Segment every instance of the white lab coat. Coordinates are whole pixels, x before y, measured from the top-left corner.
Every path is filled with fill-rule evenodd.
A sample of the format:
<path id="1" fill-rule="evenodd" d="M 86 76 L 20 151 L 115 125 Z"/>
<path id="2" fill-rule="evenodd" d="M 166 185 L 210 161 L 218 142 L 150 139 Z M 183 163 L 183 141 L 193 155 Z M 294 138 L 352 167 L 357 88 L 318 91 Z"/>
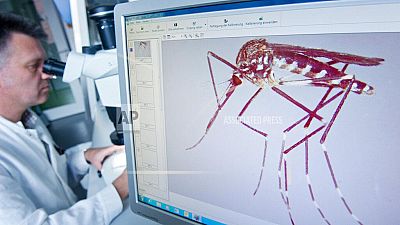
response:
<path id="1" fill-rule="evenodd" d="M 13 123 L 0 116 L 0 225 L 23 224 L 35 225 L 44 224 L 56 224 L 79 225 L 91 224 L 96 225 L 109 224 L 113 218 L 122 211 L 122 203 L 118 194 L 113 185 L 108 186 L 90 198 L 77 202 L 77 198 L 67 183 L 67 174 L 68 168 L 74 177 L 87 173 L 89 167 L 84 158 L 83 150 L 78 147 L 66 150 L 66 154 L 61 156 L 51 147 L 50 156 L 51 164 L 42 141 L 49 143 L 53 142 L 46 128 L 42 125 L 41 121 L 36 123 L 35 129 L 25 129 L 21 122 Z"/>

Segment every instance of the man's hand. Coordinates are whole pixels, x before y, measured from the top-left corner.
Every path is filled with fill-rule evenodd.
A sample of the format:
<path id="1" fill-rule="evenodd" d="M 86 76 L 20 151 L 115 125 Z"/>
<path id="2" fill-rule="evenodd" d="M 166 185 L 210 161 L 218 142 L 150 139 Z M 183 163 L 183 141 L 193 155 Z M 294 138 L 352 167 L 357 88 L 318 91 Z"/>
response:
<path id="1" fill-rule="evenodd" d="M 124 146 L 118 146 L 114 145 L 112 146 L 100 148 L 91 148 L 85 151 L 84 153 L 85 159 L 93 165 L 97 170 L 101 170 L 104 160 L 109 156 L 113 154 L 124 150 Z"/>

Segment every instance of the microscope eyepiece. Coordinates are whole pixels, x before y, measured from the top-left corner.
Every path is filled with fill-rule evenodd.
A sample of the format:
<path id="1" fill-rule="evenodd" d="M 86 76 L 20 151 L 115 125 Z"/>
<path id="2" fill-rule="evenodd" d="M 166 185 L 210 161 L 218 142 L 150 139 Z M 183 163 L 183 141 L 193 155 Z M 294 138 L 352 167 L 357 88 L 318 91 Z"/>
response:
<path id="1" fill-rule="evenodd" d="M 49 58 L 44 63 L 43 68 L 43 72 L 47 74 L 56 75 L 54 76 L 62 77 L 63 75 L 66 63 L 59 61 L 55 59 Z"/>

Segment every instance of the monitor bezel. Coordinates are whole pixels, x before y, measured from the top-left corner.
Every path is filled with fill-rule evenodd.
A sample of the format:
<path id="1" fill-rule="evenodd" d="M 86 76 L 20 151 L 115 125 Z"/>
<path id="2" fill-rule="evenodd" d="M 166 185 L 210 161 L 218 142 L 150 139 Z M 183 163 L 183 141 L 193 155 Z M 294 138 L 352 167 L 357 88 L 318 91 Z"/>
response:
<path id="1" fill-rule="evenodd" d="M 121 111 L 129 111 L 128 106 L 131 102 L 131 98 L 129 94 L 128 66 L 127 61 L 125 26 L 124 22 L 126 17 L 151 13 L 175 10 L 185 9 L 204 6 L 243 2 L 259 1 L 261 0 L 198 0 L 194 3 L 193 0 L 171 0 L 167 1 L 151 0 L 141 0 L 121 4 L 117 4 L 114 10 L 115 27 L 118 61 L 118 65 L 121 99 Z M 198 223 L 173 214 L 149 205 L 140 202 L 138 198 L 136 174 L 134 163 L 134 140 L 131 134 L 132 126 L 135 121 L 130 124 L 123 123 L 124 135 L 124 139 L 126 150 L 127 166 L 129 177 L 129 201 L 130 209 L 135 213 L 162 224 L 198 224 Z M 319 2 L 315 1 L 309 1 L 312 5 L 295 2 L 294 7 L 299 7 L 299 4 L 303 4 L 301 8 L 315 8 L 315 3 L 321 3 L 323 7 L 346 6 L 379 3 L 396 2 L 389 0 L 380 1 L 376 0 L 344 0 L 332 1 L 328 0 Z M 288 8 L 293 7 L 293 5 L 286 6 Z M 308 2 L 303 0 L 303 3 Z M 280 11 L 282 8 L 278 8 Z"/>

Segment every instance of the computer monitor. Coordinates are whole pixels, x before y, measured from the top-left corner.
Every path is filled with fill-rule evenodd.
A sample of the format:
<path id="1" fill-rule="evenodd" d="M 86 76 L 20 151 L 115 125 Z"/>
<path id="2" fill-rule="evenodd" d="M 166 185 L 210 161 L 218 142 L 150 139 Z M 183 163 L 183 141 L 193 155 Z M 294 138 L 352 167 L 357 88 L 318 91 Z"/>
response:
<path id="1" fill-rule="evenodd" d="M 400 180 L 398 174 L 400 170 L 400 130 L 399 68 L 400 56 L 400 1 L 325 1 L 294 3 L 287 1 L 239 1 L 145 0 L 116 5 L 115 17 L 123 107 L 121 119 L 124 129 L 130 184 L 130 204 L 132 211 L 166 224 L 399 224 Z"/>

